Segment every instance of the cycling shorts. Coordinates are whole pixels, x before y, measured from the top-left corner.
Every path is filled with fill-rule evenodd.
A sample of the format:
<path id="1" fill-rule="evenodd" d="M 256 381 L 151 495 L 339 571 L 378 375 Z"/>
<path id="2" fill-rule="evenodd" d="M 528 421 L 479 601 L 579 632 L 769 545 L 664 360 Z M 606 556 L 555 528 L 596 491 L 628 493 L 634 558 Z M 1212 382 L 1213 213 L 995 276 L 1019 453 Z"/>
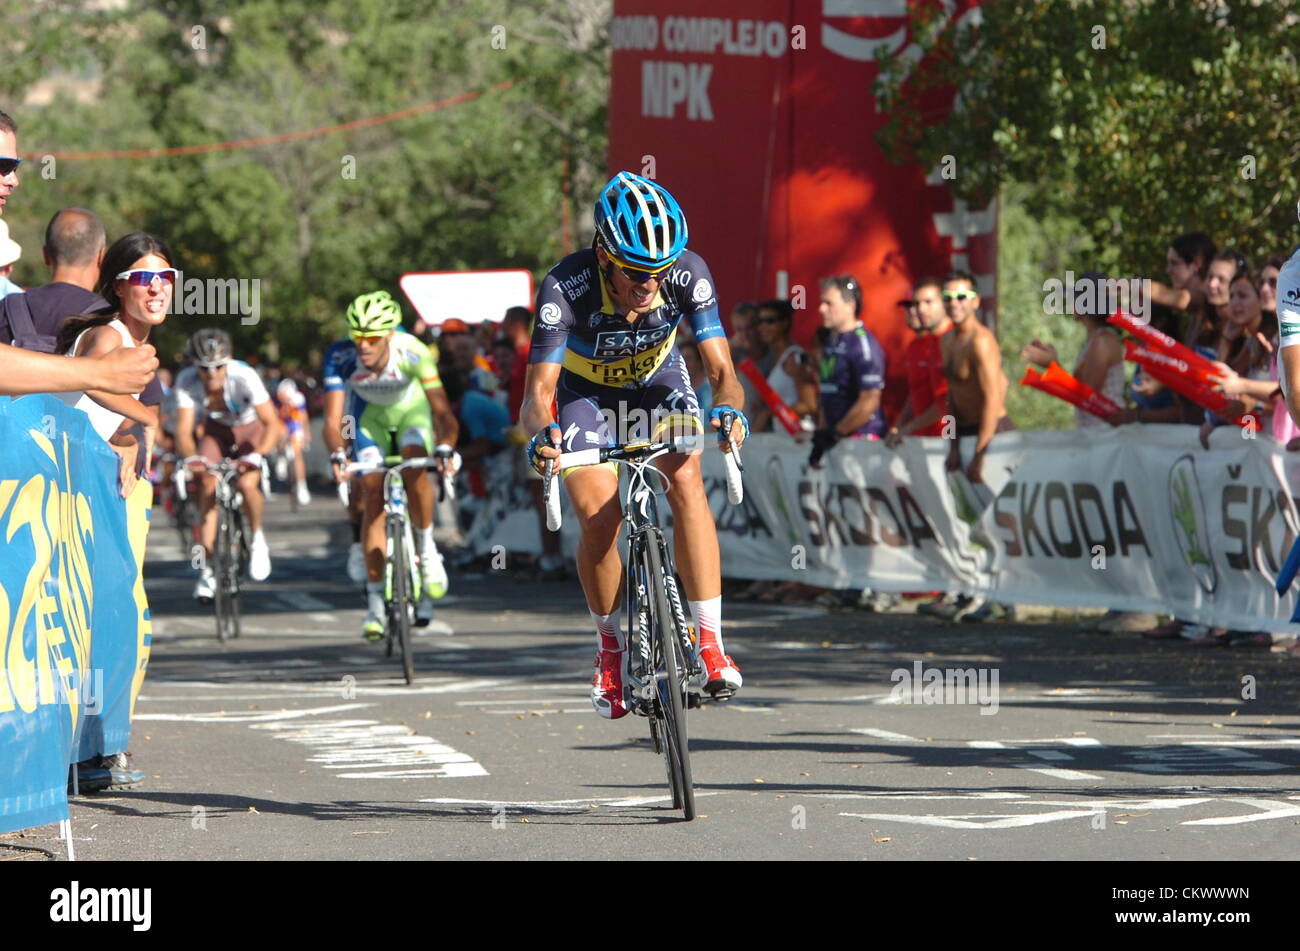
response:
<path id="1" fill-rule="evenodd" d="M 350 457 L 353 461 L 368 464 L 381 464 L 386 455 L 399 454 L 401 450 L 409 446 L 423 447 L 426 454 L 432 453 L 434 433 L 432 415 L 424 390 L 418 387 L 410 387 L 407 395 L 392 405 L 382 405 L 367 403 L 354 396 L 354 407 L 363 406 L 357 418 L 357 431 L 352 443 Z M 396 442 L 392 438 L 392 431 L 396 431 Z"/>
<path id="2" fill-rule="evenodd" d="M 216 420 L 210 419 L 203 423 L 203 431 L 197 447 L 197 453 L 208 462 L 215 465 L 226 459 L 233 459 L 251 453 L 262 437 L 264 429 L 262 422 L 258 419 L 246 424 L 231 426 Z"/>
<path id="3" fill-rule="evenodd" d="M 561 372 L 557 388 L 558 420 L 562 435 L 561 451 L 566 452 L 659 439 L 671 426 L 683 433 L 703 433 L 705 429 L 700 413 L 699 403 L 680 353 L 674 351 L 655 374 L 641 384 L 625 387 L 606 387 L 565 370 Z M 567 476 L 573 469 L 565 469 L 561 476 Z M 617 464 L 605 463 L 613 470 Z"/>

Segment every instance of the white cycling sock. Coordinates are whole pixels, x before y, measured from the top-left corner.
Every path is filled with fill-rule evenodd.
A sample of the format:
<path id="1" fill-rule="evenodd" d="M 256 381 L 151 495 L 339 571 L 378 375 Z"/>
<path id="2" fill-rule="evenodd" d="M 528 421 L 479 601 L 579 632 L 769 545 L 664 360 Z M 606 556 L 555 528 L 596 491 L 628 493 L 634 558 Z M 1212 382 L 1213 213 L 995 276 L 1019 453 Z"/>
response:
<path id="1" fill-rule="evenodd" d="M 385 611 L 383 591 L 385 584 L 381 581 L 366 581 L 366 591 L 368 611 L 377 617 L 383 618 Z"/>
<path id="2" fill-rule="evenodd" d="M 436 547 L 434 538 L 433 525 L 418 529 L 420 541 L 421 551 L 433 551 Z"/>
<path id="3" fill-rule="evenodd" d="M 688 602 L 694 619 L 699 645 L 702 648 L 706 646 L 716 646 L 720 652 L 724 653 L 721 629 L 721 596 L 705 600 Z"/>
<path id="4" fill-rule="evenodd" d="M 606 615 L 600 615 L 591 610 L 591 617 L 596 622 L 598 641 L 598 650 L 621 651 L 626 648 L 626 638 L 620 624 L 621 609 L 616 609 L 613 613 Z"/>

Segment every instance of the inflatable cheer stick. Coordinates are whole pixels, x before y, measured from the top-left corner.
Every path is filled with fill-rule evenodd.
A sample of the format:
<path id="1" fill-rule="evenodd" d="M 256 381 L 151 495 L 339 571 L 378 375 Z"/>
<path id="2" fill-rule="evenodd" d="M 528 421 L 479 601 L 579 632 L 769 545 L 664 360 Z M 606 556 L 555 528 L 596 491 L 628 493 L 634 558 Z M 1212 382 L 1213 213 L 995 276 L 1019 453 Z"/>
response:
<path id="1" fill-rule="evenodd" d="M 1049 379 L 1045 374 L 1041 375 L 1031 367 L 1028 367 L 1019 385 L 1029 386 L 1054 396 L 1102 419 L 1119 410 L 1113 403 L 1057 367 L 1060 373 L 1087 393 L 1082 393 L 1074 387 L 1062 384 L 1058 378 Z"/>
<path id="2" fill-rule="evenodd" d="M 1108 319 L 1110 323 L 1124 330 L 1144 344 L 1147 349 L 1181 361 L 1184 366 L 1183 373 L 1191 375 L 1211 388 L 1221 372 L 1213 363 L 1190 348 L 1123 311 L 1119 310 Z"/>
<path id="3" fill-rule="evenodd" d="M 1104 419 L 1123 409 L 1112 401 L 1066 371 L 1053 361 L 1042 375 L 1042 379 L 1050 384 L 1056 384 L 1077 395 L 1080 399 L 1075 405 L 1087 412 Z"/>
<path id="4" fill-rule="evenodd" d="M 1231 401 L 1223 394 L 1213 391 L 1206 386 L 1180 372 L 1178 359 L 1137 347 L 1128 347 L 1126 351 L 1126 359 L 1138 363 L 1150 376 L 1201 406 L 1227 418 L 1227 407 Z M 1232 422 L 1244 427 L 1244 416 L 1231 417 Z"/>
<path id="5" fill-rule="evenodd" d="M 799 418 L 774 390 L 751 358 L 747 358 L 736 367 L 747 376 L 773 415 L 792 437 L 802 432 Z"/>

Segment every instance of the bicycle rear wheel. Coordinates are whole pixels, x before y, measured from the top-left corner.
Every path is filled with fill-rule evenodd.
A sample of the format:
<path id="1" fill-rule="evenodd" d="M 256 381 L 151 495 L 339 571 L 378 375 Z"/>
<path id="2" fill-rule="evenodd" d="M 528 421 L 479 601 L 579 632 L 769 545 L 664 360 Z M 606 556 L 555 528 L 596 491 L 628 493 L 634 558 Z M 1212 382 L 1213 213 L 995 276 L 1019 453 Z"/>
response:
<path id="1" fill-rule="evenodd" d="M 414 680 L 413 641 L 411 627 L 413 608 L 410 553 L 406 544 L 405 524 L 399 519 L 389 519 L 389 541 L 393 579 L 389 616 L 401 651 L 404 676 L 409 686 Z"/>
<path id="2" fill-rule="evenodd" d="M 682 809 L 686 820 L 693 820 L 696 814 L 686 724 L 686 672 L 688 665 L 681 653 L 682 638 L 677 630 L 677 621 L 669 603 L 664 580 L 665 567 L 659 549 L 660 538 L 657 531 L 650 531 L 644 538 L 644 558 L 647 592 L 652 613 L 652 656 L 656 679 L 656 706 L 662 720 L 660 732 L 675 807 Z"/>

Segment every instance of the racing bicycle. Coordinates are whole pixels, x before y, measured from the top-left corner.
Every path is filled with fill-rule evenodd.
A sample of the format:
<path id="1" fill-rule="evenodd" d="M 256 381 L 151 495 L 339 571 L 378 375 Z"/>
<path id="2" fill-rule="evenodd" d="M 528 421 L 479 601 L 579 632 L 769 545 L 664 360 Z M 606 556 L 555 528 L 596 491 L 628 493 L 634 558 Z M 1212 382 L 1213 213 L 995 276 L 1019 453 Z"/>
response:
<path id="1" fill-rule="evenodd" d="M 688 821 L 696 817 L 685 710 L 698 704 L 697 686 L 704 681 L 704 670 L 698 657 L 696 631 L 687 621 L 670 547 L 659 525 L 656 495 L 668 489 L 669 478 L 652 463 L 666 453 L 699 451 L 703 439 L 698 437 L 666 442 L 636 443 L 568 452 L 548 461 L 543 490 L 549 530 L 558 532 L 561 522 L 556 472 L 570 467 L 599 464 L 610 461 L 626 464 L 628 473 L 622 510 L 627 533 L 624 591 L 629 628 L 628 683 L 632 713 L 647 717 L 654 751 L 664 757 L 673 804 Z M 725 453 L 728 500 L 736 505 L 742 500 L 741 461 L 735 443 L 728 438 L 730 451 Z M 725 412 L 721 417 L 722 432 L 730 433 L 734 415 Z M 658 478 L 658 490 L 652 485 L 651 474 Z"/>
<path id="2" fill-rule="evenodd" d="M 204 471 L 217 476 L 215 503 L 217 512 L 217 524 L 212 556 L 212 567 L 214 578 L 214 602 L 218 638 L 222 643 L 239 636 L 241 627 L 240 608 L 240 580 L 247 573 L 249 561 L 249 538 L 245 528 L 243 514 L 243 496 L 235 484 L 235 479 L 246 470 L 231 460 L 223 460 L 217 464 L 204 463 L 200 469 L 197 464 L 201 460 L 192 460 L 195 471 Z M 179 498 L 197 515 L 197 506 L 188 501 L 186 468 L 178 467 L 177 486 Z"/>
<path id="3" fill-rule="evenodd" d="M 403 471 L 416 468 L 441 470 L 443 476 L 439 481 L 441 496 L 453 497 L 453 478 L 446 473 L 442 456 L 406 458 L 400 455 L 388 455 L 381 464 L 359 462 L 350 464 L 343 469 L 346 475 L 384 471 L 385 552 L 384 587 L 386 656 L 393 656 L 395 645 L 401 652 L 404 677 L 408 686 L 414 682 L 414 653 L 412 627 L 422 625 L 416 621 L 416 606 L 421 592 L 421 569 L 409 514 Z M 340 496 L 346 506 L 348 483 L 345 479 L 339 486 Z"/>

